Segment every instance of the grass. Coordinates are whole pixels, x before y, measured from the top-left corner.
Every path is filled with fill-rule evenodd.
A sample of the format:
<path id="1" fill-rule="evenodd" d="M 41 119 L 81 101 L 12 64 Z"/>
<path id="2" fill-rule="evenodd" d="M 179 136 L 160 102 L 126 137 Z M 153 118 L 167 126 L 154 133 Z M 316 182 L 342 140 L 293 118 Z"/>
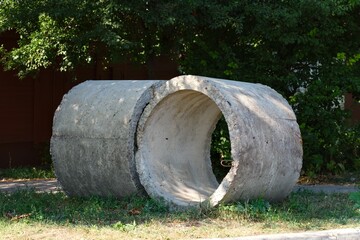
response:
<path id="1" fill-rule="evenodd" d="M 2 180 L 29 179 L 44 179 L 55 178 L 54 168 L 50 166 L 43 167 L 24 167 L 4 169 L 0 169 L 0 181 Z M 323 175 L 318 175 L 314 177 L 301 176 L 298 183 L 305 184 L 322 184 L 326 183 L 331 184 L 356 184 L 360 185 L 360 172 L 355 172 L 347 171 L 343 173 L 336 175 L 329 174 Z M 216 166 L 216 171 L 220 174 L 219 179 L 220 180 L 227 174 L 228 169 L 221 166 Z"/>
<path id="2" fill-rule="evenodd" d="M 64 239 L 184 239 L 196 238 L 233 237 L 266 233 L 291 232 L 353 227 L 360 226 L 360 193 L 346 194 L 333 194 L 329 195 L 304 192 L 293 193 L 284 201 L 280 203 L 270 203 L 261 199 L 248 202 L 241 202 L 226 204 L 210 209 L 193 209 L 183 212 L 169 212 L 166 206 L 162 202 L 147 198 L 137 196 L 121 200 L 95 197 L 85 198 L 68 197 L 62 193 L 37 193 L 27 190 L 10 194 L 0 193 L 0 239 L 20 239 L 31 236 L 31 239 L 55 239 L 61 235 Z"/>
<path id="3" fill-rule="evenodd" d="M 92 197 L 88 198 L 68 197 L 63 193 L 39 193 L 29 190 L 8 194 L 0 193 L 0 239 L 30 239 L 57 239 L 61 238 L 68 239 L 180 239 L 234 237 L 272 233 L 304 231 L 354 227 L 360 227 L 360 192 L 348 194 L 334 194 L 328 195 L 303 191 L 291 194 L 286 200 L 280 203 L 270 203 L 261 199 L 248 202 L 240 202 L 229 204 L 224 204 L 212 209 L 193 209 L 183 212 L 170 212 L 164 203 L 155 200 L 138 196 L 120 200 L 109 198 Z M 20 168 L 14 169 L 0 170 L 0 180 L 18 179 L 51 178 L 55 177 L 52 169 L 34 168 Z M 322 182 L 337 183 L 350 183 L 359 184 L 360 175 L 352 173 L 345 176 L 334 176 L 328 177 Z M 325 178 L 321 177 L 317 179 L 303 179 L 304 183 L 315 182 Z"/>
<path id="4" fill-rule="evenodd" d="M 50 167 L 24 167 L 22 168 L 18 168 L 0 169 L 0 181 L 2 180 L 27 179 L 44 179 L 55 178 L 54 170 Z"/>

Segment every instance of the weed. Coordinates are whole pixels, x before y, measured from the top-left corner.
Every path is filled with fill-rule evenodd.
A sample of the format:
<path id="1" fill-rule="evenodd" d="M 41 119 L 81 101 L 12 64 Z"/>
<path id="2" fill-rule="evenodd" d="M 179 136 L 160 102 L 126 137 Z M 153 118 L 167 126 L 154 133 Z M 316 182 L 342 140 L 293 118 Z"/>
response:
<path id="1" fill-rule="evenodd" d="M 0 192 L 0 223 L 1 229 L 11 229 L 17 226 L 21 226 L 27 231 L 31 231 L 31 226 L 38 225 L 42 229 L 46 226 L 53 228 L 63 227 L 67 229 L 77 227 L 88 229 L 105 229 L 118 232 L 124 238 L 131 236 L 138 238 L 159 232 L 166 235 L 173 234 L 174 238 L 181 236 L 185 238 L 194 238 L 193 231 L 199 231 L 201 237 L 220 236 L 213 231 L 222 231 L 221 236 L 232 236 L 232 234 L 239 233 L 236 229 L 252 232 L 257 231 L 284 231 L 284 229 L 297 230 L 311 230 L 341 227 L 352 227 L 360 224 L 360 193 L 346 194 L 333 194 L 329 195 L 306 192 L 293 193 L 281 203 L 270 203 L 262 198 L 250 201 L 222 204 L 215 208 L 199 209 L 192 208 L 186 211 L 170 212 L 164 202 L 146 197 L 134 196 L 123 199 L 92 197 L 87 198 L 69 197 L 62 193 L 37 193 L 31 190 L 26 190 L 8 194 Z"/>
<path id="2" fill-rule="evenodd" d="M 31 168 L 16 168 L 4 169 L 0 169 L 0 180 L 3 179 L 32 179 L 43 178 L 41 179 L 55 178 L 54 170 L 51 168 L 33 167 Z"/>
<path id="3" fill-rule="evenodd" d="M 353 201 L 354 202 L 354 206 L 355 212 L 356 210 L 359 214 L 360 212 L 360 191 L 356 192 L 354 192 L 349 195 L 349 199 Z"/>
<path id="4" fill-rule="evenodd" d="M 143 210 L 145 214 L 146 213 L 164 213 L 168 212 L 169 208 L 164 201 L 165 200 L 153 199 L 149 199 L 145 202 Z"/>
<path id="5" fill-rule="evenodd" d="M 125 224 L 120 221 L 116 222 L 116 223 L 112 225 L 112 227 L 118 230 L 127 232 L 128 231 L 134 230 L 136 226 L 136 222 L 134 221 L 131 223 L 127 223 Z"/>
<path id="6" fill-rule="evenodd" d="M 271 210 L 271 206 L 269 202 L 261 198 L 250 201 L 240 202 L 238 202 L 230 204 L 220 205 L 219 208 L 219 213 L 223 214 L 224 212 L 226 215 L 226 217 L 238 218 L 240 217 L 242 218 L 256 220 L 263 219 L 266 213 L 267 213 Z"/>

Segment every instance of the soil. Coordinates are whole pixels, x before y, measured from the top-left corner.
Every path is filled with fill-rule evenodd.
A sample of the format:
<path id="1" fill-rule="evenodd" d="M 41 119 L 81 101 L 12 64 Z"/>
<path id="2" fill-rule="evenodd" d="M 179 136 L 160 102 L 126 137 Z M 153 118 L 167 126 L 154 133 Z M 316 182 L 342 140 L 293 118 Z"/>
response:
<path id="1" fill-rule="evenodd" d="M 321 174 L 314 177 L 305 176 L 301 176 L 299 179 L 298 184 L 305 185 L 326 185 L 330 184 L 335 185 L 360 185 L 360 172 L 347 172 L 340 174 L 336 175 L 332 174 Z"/>

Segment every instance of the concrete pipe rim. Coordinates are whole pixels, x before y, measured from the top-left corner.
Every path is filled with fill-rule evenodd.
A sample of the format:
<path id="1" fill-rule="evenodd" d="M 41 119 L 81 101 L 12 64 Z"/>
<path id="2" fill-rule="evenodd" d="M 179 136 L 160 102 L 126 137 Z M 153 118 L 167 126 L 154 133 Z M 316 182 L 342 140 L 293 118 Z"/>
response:
<path id="1" fill-rule="evenodd" d="M 161 199 L 178 209 L 184 207 L 215 206 L 223 199 L 230 187 L 237 170 L 236 158 L 233 161 L 230 170 L 221 182 L 217 181 L 211 165 L 210 152 L 212 134 L 219 119 L 223 115 L 228 124 L 228 118 L 232 118 L 231 114 L 225 114 L 231 111 L 226 101 L 219 101 L 215 102 L 214 98 L 210 93 L 216 92 L 216 99 L 224 98 L 209 85 L 205 92 L 196 90 L 188 89 L 175 90 L 165 96 L 161 97 L 154 102 L 151 110 L 144 114 L 144 121 L 139 123 L 140 134 L 138 134 L 138 150 L 136 154 L 136 160 L 140 181 L 150 196 L 156 198 Z M 231 137 L 236 131 L 231 129 L 231 125 L 228 125 L 231 145 L 233 144 Z M 165 123 L 173 120 L 170 129 L 164 129 Z M 160 147 L 159 151 L 154 151 L 156 147 Z M 175 133 L 177 137 L 173 137 Z"/>
<path id="2" fill-rule="evenodd" d="M 291 191 L 299 176 L 302 164 L 302 156 L 301 133 L 294 113 L 287 101 L 279 93 L 265 85 L 188 75 L 174 78 L 167 82 L 154 92 L 154 97 L 145 108 L 140 119 L 137 130 L 137 141 L 138 149 L 135 154 L 135 160 L 140 181 L 149 195 L 156 198 L 163 198 L 165 202 L 176 207 L 201 206 L 215 206 L 222 202 L 227 202 L 257 198 L 261 197 L 271 201 L 279 201 L 285 198 Z M 217 121 L 222 112 L 228 126 L 231 148 L 232 166 L 222 181 L 218 184 L 212 170 L 210 155 L 211 136 Z"/>

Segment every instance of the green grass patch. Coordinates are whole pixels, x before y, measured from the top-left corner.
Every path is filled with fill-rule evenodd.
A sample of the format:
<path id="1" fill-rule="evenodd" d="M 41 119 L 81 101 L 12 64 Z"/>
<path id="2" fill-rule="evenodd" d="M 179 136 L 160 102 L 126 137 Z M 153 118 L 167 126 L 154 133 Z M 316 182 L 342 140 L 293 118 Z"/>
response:
<path id="1" fill-rule="evenodd" d="M 327 229 L 359 226 L 360 222 L 360 193 L 344 194 L 333 194 L 329 195 L 307 192 L 292 193 L 286 200 L 280 203 L 270 203 L 262 199 L 245 202 L 238 202 L 230 204 L 223 204 L 215 208 L 193 209 L 181 212 L 170 212 L 163 202 L 145 197 L 135 197 L 119 200 L 112 198 L 106 198 L 92 197 L 88 198 L 68 197 L 62 193 L 38 193 L 26 190 L 10 194 L 0 193 L 0 223 L 1 229 L 0 234 L 6 236 L 15 230 L 19 232 L 36 230 L 41 232 L 45 229 L 53 231 L 55 229 L 69 233 L 69 237 L 73 237 L 74 232 L 84 234 L 104 234 L 104 230 L 107 234 L 131 238 L 151 237 L 156 238 L 163 233 L 171 238 L 216 237 L 239 236 L 248 234 Z"/>
<path id="2" fill-rule="evenodd" d="M 0 169 L 0 180 L 15 179 L 40 179 L 38 178 L 44 179 L 55 178 L 55 175 L 53 169 L 49 167 L 46 168 L 42 167 L 26 167 L 22 168 L 18 168 Z"/>
<path id="3" fill-rule="evenodd" d="M 355 201 L 355 203 L 354 207 L 357 212 L 360 213 L 360 191 L 356 192 L 350 194 L 350 198 L 354 203 Z"/>

